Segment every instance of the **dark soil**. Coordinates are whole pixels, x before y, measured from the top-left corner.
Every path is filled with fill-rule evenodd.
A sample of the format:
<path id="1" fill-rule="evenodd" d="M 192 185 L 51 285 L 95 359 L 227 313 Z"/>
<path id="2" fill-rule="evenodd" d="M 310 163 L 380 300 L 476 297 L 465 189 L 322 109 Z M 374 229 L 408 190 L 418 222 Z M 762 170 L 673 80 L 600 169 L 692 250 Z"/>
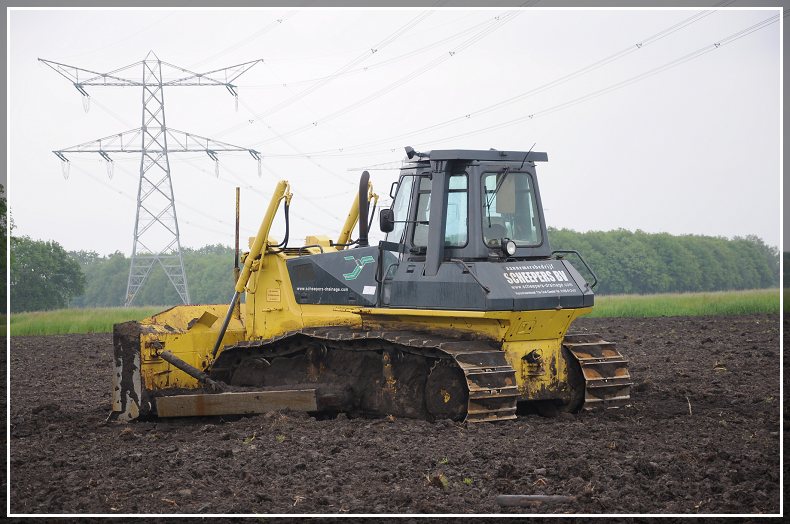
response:
<path id="1" fill-rule="evenodd" d="M 17 513 L 643 513 L 779 513 L 779 321 L 776 316 L 762 316 L 643 319 L 581 319 L 574 329 L 595 331 L 614 342 L 629 357 L 635 384 L 631 408 L 545 418 L 533 415 L 506 422 L 473 424 L 396 419 L 315 419 L 301 413 L 280 413 L 225 419 L 181 419 L 102 425 L 110 409 L 112 335 L 80 335 L 12 338 L 11 347 L 11 512 Z M 530 508 L 500 508 L 494 500 L 497 494 L 545 494 L 576 495 L 576 502 Z"/>

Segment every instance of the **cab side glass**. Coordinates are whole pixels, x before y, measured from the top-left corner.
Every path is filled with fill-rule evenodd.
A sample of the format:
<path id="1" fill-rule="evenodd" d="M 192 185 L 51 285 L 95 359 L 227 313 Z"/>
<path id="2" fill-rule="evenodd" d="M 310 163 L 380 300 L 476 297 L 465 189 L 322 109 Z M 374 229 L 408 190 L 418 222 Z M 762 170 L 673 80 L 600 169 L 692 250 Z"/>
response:
<path id="1" fill-rule="evenodd" d="M 393 186 L 397 192 L 394 198 L 393 203 L 390 209 L 393 213 L 394 227 L 387 232 L 386 240 L 390 242 L 401 243 L 403 240 L 403 236 L 408 218 L 408 213 L 412 186 L 414 177 L 412 176 L 403 176 L 397 186 Z"/>

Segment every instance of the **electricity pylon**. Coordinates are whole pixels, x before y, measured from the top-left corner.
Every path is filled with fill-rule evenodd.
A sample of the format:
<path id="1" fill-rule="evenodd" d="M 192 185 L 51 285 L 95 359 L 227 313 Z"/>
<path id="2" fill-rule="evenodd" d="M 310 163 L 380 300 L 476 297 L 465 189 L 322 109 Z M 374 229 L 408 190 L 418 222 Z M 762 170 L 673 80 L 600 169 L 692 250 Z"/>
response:
<path id="1" fill-rule="evenodd" d="M 238 100 L 237 88 L 232 82 L 261 60 L 252 61 L 204 73 L 196 73 L 162 61 L 151 50 L 144 60 L 107 73 L 100 73 L 39 58 L 39 60 L 69 80 L 83 96 L 86 110 L 89 106 L 89 96 L 85 86 L 142 86 L 142 127 L 52 152 L 64 163 L 64 176 L 67 176 L 69 160 L 65 154 L 90 152 L 97 153 L 107 162 L 108 174 L 112 177 L 112 160 L 109 153 L 141 153 L 141 159 L 132 255 L 125 302 L 128 307 L 144 284 L 157 261 L 185 304 L 190 303 L 186 274 L 184 270 L 175 202 L 170 173 L 169 152 L 205 152 L 215 163 L 218 174 L 218 152 L 247 152 L 259 161 L 259 175 L 261 158 L 258 151 L 168 128 L 165 121 L 164 88 L 171 86 L 223 86 Z M 139 77 L 126 75 L 136 70 L 143 73 Z"/>

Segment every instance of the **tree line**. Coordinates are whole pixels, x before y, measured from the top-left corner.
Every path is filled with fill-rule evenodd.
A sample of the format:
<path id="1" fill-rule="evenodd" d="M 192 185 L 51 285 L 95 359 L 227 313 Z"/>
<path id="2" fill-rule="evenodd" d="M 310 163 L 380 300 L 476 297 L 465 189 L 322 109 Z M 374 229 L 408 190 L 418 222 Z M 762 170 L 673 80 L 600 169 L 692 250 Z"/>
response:
<path id="1" fill-rule="evenodd" d="M 755 236 L 730 239 L 709 236 L 656 234 L 623 230 L 581 233 L 565 229 L 549 229 L 549 239 L 553 248 L 579 251 L 600 280 L 595 292 L 602 294 L 639 294 L 749 289 L 779 287 L 779 252 Z M 11 289 L 12 311 L 42 310 L 63 307 L 110 307 L 123 305 L 127 286 L 130 259 L 120 251 L 106 256 L 90 251 L 66 252 L 58 243 L 32 240 L 26 237 L 11 237 Z M 182 249 L 192 303 L 225 303 L 230 299 L 233 284 L 232 269 L 234 255 L 232 247 L 212 245 L 196 249 Z M 180 299 L 161 267 L 155 266 L 134 301 L 134 305 L 168 305 L 180 303 Z M 584 266 L 568 254 L 568 259 L 585 275 Z"/>
<path id="2" fill-rule="evenodd" d="M 571 249 L 579 251 L 598 277 L 599 285 L 594 289 L 601 294 L 642 294 L 750 289 L 779 287 L 779 254 L 776 248 L 767 245 L 757 236 L 727 238 L 696 235 L 672 235 L 665 233 L 652 234 L 638 230 L 634 232 L 622 229 L 604 232 L 594 231 L 583 233 L 565 229 L 549 229 L 549 238 L 553 249 Z"/>
<path id="3" fill-rule="evenodd" d="M 230 300 L 234 287 L 233 272 L 234 252 L 233 248 L 220 245 L 209 245 L 198 249 L 182 248 L 182 254 L 191 302 L 197 304 L 225 303 Z M 93 251 L 70 252 L 70 257 L 79 262 L 86 277 L 86 284 L 83 292 L 71 300 L 71 307 L 107 307 L 122 306 L 125 300 L 130 264 L 130 259 L 119 251 L 104 257 Z M 155 264 L 144 285 L 139 291 L 134 300 L 134 305 L 168 305 L 181 303 L 180 298 L 161 266 Z"/>

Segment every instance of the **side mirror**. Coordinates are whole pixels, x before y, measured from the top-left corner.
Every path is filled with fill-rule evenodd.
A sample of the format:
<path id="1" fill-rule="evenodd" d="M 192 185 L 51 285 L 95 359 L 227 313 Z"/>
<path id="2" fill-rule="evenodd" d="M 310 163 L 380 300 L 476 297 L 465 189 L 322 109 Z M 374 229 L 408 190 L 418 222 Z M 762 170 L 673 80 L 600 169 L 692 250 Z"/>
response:
<path id="1" fill-rule="evenodd" d="M 380 230 L 385 233 L 388 233 L 394 230 L 394 213 L 392 209 L 381 209 L 379 217 L 380 226 Z"/>

